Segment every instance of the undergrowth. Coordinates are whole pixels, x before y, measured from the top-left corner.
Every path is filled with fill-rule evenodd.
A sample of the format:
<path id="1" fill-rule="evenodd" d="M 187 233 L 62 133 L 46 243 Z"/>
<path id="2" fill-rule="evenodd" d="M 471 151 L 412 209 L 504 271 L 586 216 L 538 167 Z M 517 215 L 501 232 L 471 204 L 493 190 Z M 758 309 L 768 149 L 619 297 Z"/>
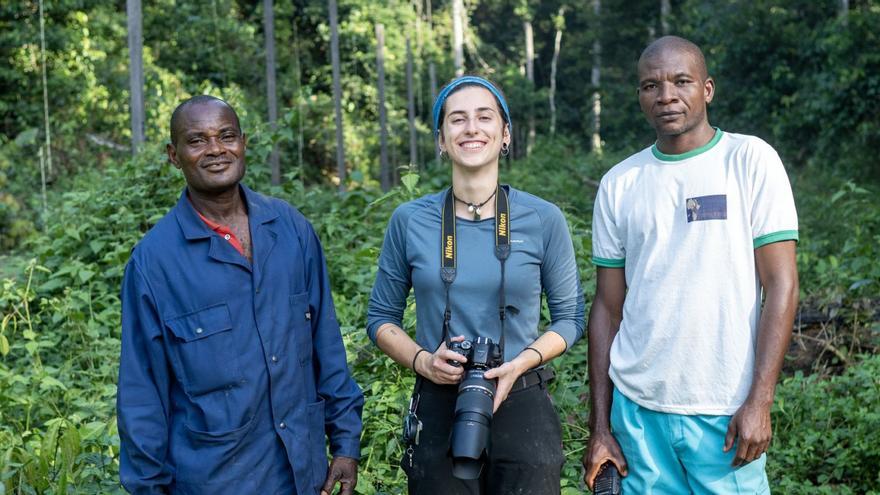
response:
<path id="1" fill-rule="evenodd" d="M 67 185 L 68 191 L 52 202 L 45 230 L 32 236 L 13 256 L 22 267 L 13 273 L 4 268 L 0 306 L 0 493 L 119 493 L 115 402 L 120 330 L 118 287 L 132 245 L 175 203 L 184 182 L 158 153 L 145 153 L 130 161 L 80 175 Z M 843 373 L 835 377 L 795 375 L 783 379 L 774 413 L 776 434 L 767 469 L 785 493 L 864 493 L 880 490 L 879 359 L 874 355 L 880 329 L 875 321 L 880 271 L 877 264 L 880 227 L 877 190 L 847 182 L 803 174 L 793 178 L 801 219 L 801 240 L 798 257 L 803 298 L 828 335 L 814 332 L 819 322 L 802 328 L 800 333 L 821 343 L 812 357 L 838 366 Z M 328 259 L 336 305 L 351 368 L 366 395 L 359 493 L 403 493 L 406 479 L 396 463 L 403 451 L 399 439 L 401 419 L 414 378 L 373 347 L 364 330 L 366 310 L 385 225 L 394 207 L 404 200 L 446 187 L 449 172 L 445 163 L 417 174 L 405 173 L 400 187 L 385 195 L 369 184 L 352 183 L 343 195 L 326 188 L 306 187 L 291 173 L 281 187 L 269 187 L 266 170 L 253 166 L 245 182 L 262 192 L 283 198 L 300 208 L 316 227 Z M 544 143 L 527 159 L 502 165 L 502 180 L 559 204 L 568 218 L 587 302 L 594 292 L 594 269 L 589 262 L 591 249 L 590 219 L 597 180 L 622 155 L 588 156 L 566 142 Z M 550 388 L 564 426 L 565 464 L 562 493 L 584 493 L 580 460 L 587 437 L 588 394 L 585 338 L 553 363 L 559 376 Z M 414 311 L 405 314 L 404 327 L 414 329 Z M 805 370 L 819 369 L 811 361 Z"/>

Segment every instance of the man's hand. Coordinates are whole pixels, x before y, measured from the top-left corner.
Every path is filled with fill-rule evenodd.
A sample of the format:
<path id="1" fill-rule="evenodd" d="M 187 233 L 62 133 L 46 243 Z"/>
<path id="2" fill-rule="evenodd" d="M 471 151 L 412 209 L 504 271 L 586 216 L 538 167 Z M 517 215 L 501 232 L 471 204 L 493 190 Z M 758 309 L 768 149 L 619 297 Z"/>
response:
<path id="1" fill-rule="evenodd" d="M 456 384 L 460 382 L 462 378 L 464 370 L 462 366 L 452 366 L 446 361 L 451 360 L 461 363 L 466 363 L 467 359 L 460 354 L 448 349 L 444 341 L 435 353 L 431 354 L 424 352 L 419 355 L 415 363 L 415 371 L 432 382 L 439 385 L 450 384 Z M 464 336 L 457 336 L 449 339 L 454 342 L 459 342 L 464 340 Z"/>
<path id="2" fill-rule="evenodd" d="M 353 495 L 357 480 L 357 474 L 358 460 L 351 458 L 341 456 L 332 458 L 328 471 L 327 477 L 321 489 L 321 495 L 331 495 L 335 485 L 339 482 L 340 488 L 338 495 Z"/>
<path id="3" fill-rule="evenodd" d="M 746 464 L 760 457 L 768 448 L 772 435 L 770 404 L 756 404 L 747 400 L 732 417 L 728 427 L 723 450 L 727 452 L 736 444 L 736 450 L 732 465 L 736 467 Z"/>
<path id="4" fill-rule="evenodd" d="M 582 461 L 585 469 L 584 480 L 592 492 L 595 480 L 599 473 L 602 466 L 609 461 L 613 463 L 622 477 L 628 475 L 628 466 L 617 441 L 610 432 L 606 431 L 592 433 L 585 453 Z"/>
<path id="5" fill-rule="evenodd" d="M 797 306 L 799 289 L 794 241 L 782 241 L 763 246 L 755 250 L 756 267 L 766 295 L 764 306 L 759 324 L 755 360 L 754 376 L 748 398 L 730 420 L 723 450 L 727 453 L 736 444 L 733 466 L 740 466 L 759 458 L 768 448 L 772 435 L 770 411 L 778 378 L 791 337 L 794 315 Z"/>

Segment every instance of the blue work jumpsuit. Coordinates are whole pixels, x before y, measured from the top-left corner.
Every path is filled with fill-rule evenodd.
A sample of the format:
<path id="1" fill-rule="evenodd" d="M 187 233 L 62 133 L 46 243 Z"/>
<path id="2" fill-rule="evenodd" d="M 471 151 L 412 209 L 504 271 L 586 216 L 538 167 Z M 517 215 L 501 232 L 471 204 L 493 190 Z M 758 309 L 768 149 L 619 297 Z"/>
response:
<path id="1" fill-rule="evenodd" d="M 327 474 L 326 441 L 332 455 L 358 458 L 363 394 L 350 376 L 322 250 L 311 224 L 288 203 L 258 194 L 241 185 L 247 204 L 253 251 L 251 263 L 228 242 L 210 230 L 198 216 L 184 192 L 176 206 L 149 231 L 132 252 L 122 286 L 122 344 L 117 403 L 120 440 L 120 478 L 131 493 L 232 494 L 260 493 L 317 494 Z"/>

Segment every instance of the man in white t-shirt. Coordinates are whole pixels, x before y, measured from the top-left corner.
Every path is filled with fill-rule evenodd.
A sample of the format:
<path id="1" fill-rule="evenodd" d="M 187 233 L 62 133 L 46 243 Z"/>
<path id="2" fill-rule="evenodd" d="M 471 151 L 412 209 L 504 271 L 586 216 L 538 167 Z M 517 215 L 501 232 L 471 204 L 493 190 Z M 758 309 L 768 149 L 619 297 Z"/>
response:
<path id="1" fill-rule="evenodd" d="M 760 138 L 723 132 L 709 124 L 706 110 L 716 91 L 699 47 L 684 39 L 667 35 L 648 46 L 639 59 L 639 102 L 644 115 L 656 131 L 657 143 L 614 166 L 600 182 L 593 215 L 593 262 L 597 267 L 597 287 L 589 318 L 589 365 L 591 396 L 591 435 L 584 462 L 589 487 L 608 461 L 623 474 L 623 493 L 769 493 L 764 456 L 772 435 L 770 411 L 779 374 L 790 338 L 799 289 L 794 249 L 798 238 L 797 216 L 786 172 L 776 152 Z"/>

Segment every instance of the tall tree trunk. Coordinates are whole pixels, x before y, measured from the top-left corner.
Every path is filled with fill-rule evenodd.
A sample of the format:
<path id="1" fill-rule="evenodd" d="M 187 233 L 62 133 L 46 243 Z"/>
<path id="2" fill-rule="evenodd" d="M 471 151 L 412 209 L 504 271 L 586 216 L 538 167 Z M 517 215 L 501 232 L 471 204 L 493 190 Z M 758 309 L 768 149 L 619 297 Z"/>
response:
<path id="1" fill-rule="evenodd" d="M 388 140 L 387 117 L 385 102 L 385 81 L 384 58 L 384 26 L 381 24 L 376 24 L 375 29 L 377 44 L 376 52 L 377 68 L 378 110 L 380 129 L 380 183 L 383 191 L 388 191 L 392 186 L 392 181 L 391 170 L 388 157 Z"/>
<path id="2" fill-rule="evenodd" d="M 41 54 L 42 87 L 43 93 L 44 123 L 46 158 L 49 176 L 53 170 L 52 164 L 51 143 L 51 135 L 49 113 L 48 88 L 47 81 L 46 53 L 45 38 L 45 25 L 43 4 L 43 0 L 40 0 L 39 4 L 40 26 Z M 45 174 L 44 175 L 43 181 L 44 197 L 45 195 Z"/>
<path id="3" fill-rule="evenodd" d="M 670 34 L 670 28 L 669 19 L 671 11 L 671 5 L 670 0 L 660 0 L 660 13 L 661 35 L 665 36 Z"/>
<path id="4" fill-rule="evenodd" d="M 464 59 L 463 46 L 464 42 L 463 21 L 464 9 L 463 0 L 452 0 L 453 32 L 453 41 L 454 63 L 455 75 L 458 77 L 464 74 Z"/>
<path id="5" fill-rule="evenodd" d="M 406 37 L 406 56 L 407 54 L 406 67 L 407 101 L 410 147 L 410 162 L 411 166 L 417 167 L 418 162 L 417 149 L 417 136 L 415 120 L 415 94 L 413 76 L 413 57 L 409 34 Z"/>
<path id="6" fill-rule="evenodd" d="M 337 11 L 337 5 L 336 0 L 328 0 L 328 5 L 331 35 L 331 57 L 333 84 L 333 94 L 335 110 L 336 139 L 337 143 L 336 155 L 337 161 L 337 172 L 339 180 L 339 192 L 345 191 L 346 173 L 343 128 L 342 112 L 341 108 L 342 104 L 339 50 L 338 34 Z"/>
<path id="7" fill-rule="evenodd" d="M 293 23 L 293 50 L 296 80 L 295 83 L 295 93 L 297 112 L 297 125 L 298 129 L 297 148 L 297 162 L 299 177 L 302 181 L 303 169 L 304 126 L 302 86 L 302 70 L 299 49 L 298 29 L 295 16 Z"/>
<path id="8" fill-rule="evenodd" d="M 266 60 L 266 84 L 268 111 L 268 121 L 273 134 L 276 130 L 277 124 L 277 104 L 276 81 L 275 58 L 274 19 L 273 0 L 264 0 L 263 4 L 264 12 L 263 20 L 264 25 Z M 273 144 L 272 150 L 269 158 L 271 173 L 271 183 L 278 186 L 281 182 L 281 175 L 277 144 Z"/>
<path id="9" fill-rule="evenodd" d="M 850 0 L 839 0 L 838 11 L 838 15 L 843 21 L 844 25 L 846 25 L 848 20 L 848 16 L 850 8 Z"/>
<path id="10" fill-rule="evenodd" d="M 526 76 L 529 82 L 530 93 L 529 104 L 528 133 L 526 147 L 526 156 L 529 156 L 534 146 L 536 134 L 534 111 L 532 103 L 532 95 L 535 89 L 534 70 L 534 61 L 535 57 L 534 50 L 534 39 L 532 23 L 528 18 L 523 22 L 525 41 L 526 69 Z"/>
<path id="11" fill-rule="evenodd" d="M 416 109 L 417 113 L 423 113 L 424 97 L 422 85 L 423 81 L 422 72 L 423 65 L 422 63 L 424 40 L 423 38 L 422 23 L 425 22 L 423 16 L 423 7 L 422 0 L 411 0 L 416 10 L 415 26 L 416 34 L 416 39 L 414 52 L 418 54 L 418 58 L 419 62 L 418 66 L 414 66 L 414 87 L 416 103 Z"/>
<path id="12" fill-rule="evenodd" d="M 47 206 L 47 202 L 46 185 L 47 181 L 46 176 L 46 167 L 43 147 L 38 147 L 38 155 L 40 163 L 41 185 L 41 197 L 42 213 L 44 221 L 47 220 L 48 211 Z"/>
<path id="13" fill-rule="evenodd" d="M 526 20 L 523 22 L 525 43 L 525 56 L 526 78 L 534 85 L 534 61 L 535 57 L 534 50 L 534 37 L 532 24 L 530 20 Z"/>
<path id="14" fill-rule="evenodd" d="M 593 65 L 591 73 L 591 83 L 594 89 L 593 96 L 593 119 L 592 148 L 594 152 L 602 153 L 602 144 L 600 132 L 601 98 L 600 92 L 601 60 L 601 53 L 602 49 L 601 40 L 601 0 L 592 0 L 595 23 L 594 22 L 595 29 L 593 47 Z"/>
<path id="15" fill-rule="evenodd" d="M 429 64 L 429 80 L 431 95 L 431 108 L 433 108 L 433 103 L 436 99 L 438 90 L 437 86 L 436 69 L 433 60 Z M 435 161 L 439 166 L 440 160 L 440 152 L 439 147 L 436 141 L 436 133 L 434 133 L 433 124 L 433 114 L 431 114 L 431 122 L 432 142 L 435 152 Z"/>
<path id="16" fill-rule="evenodd" d="M 433 118 L 432 111 L 434 101 L 436 98 L 438 89 L 435 63 L 432 56 L 428 64 L 428 72 L 430 92 L 431 98 L 426 110 L 431 119 Z M 432 12 L 432 0 L 425 0 L 425 9 L 428 26 L 428 33 L 429 43 L 434 43 L 433 21 Z M 440 161 L 440 154 L 432 127 L 431 142 L 435 152 L 435 165 L 439 165 Z M 433 120 L 431 120 L 431 126 L 433 126 Z"/>
<path id="17" fill-rule="evenodd" d="M 561 6 L 559 10 L 558 14 L 555 20 L 556 30 L 553 56 L 551 62 L 550 87 L 548 96 L 551 116 L 550 117 L 550 132 L 551 136 L 555 135 L 556 125 L 556 107 L 555 102 L 556 80 L 558 61 L 561 48 L 561 44 L 565 22 L 564 16 L 565 12 L 565 6 Z"/>
<path id="18" fill-rule="evenodd" d="M 130 68 L 130 97 L 131 131 L 132 137 L 131 142 L 132 154 L 135 155 L 145 140 L 145 118 L 143 88 L 144 84 L 142 51 L 143 45 L 141 0 L 127 0 L 128 39 Z"/>

